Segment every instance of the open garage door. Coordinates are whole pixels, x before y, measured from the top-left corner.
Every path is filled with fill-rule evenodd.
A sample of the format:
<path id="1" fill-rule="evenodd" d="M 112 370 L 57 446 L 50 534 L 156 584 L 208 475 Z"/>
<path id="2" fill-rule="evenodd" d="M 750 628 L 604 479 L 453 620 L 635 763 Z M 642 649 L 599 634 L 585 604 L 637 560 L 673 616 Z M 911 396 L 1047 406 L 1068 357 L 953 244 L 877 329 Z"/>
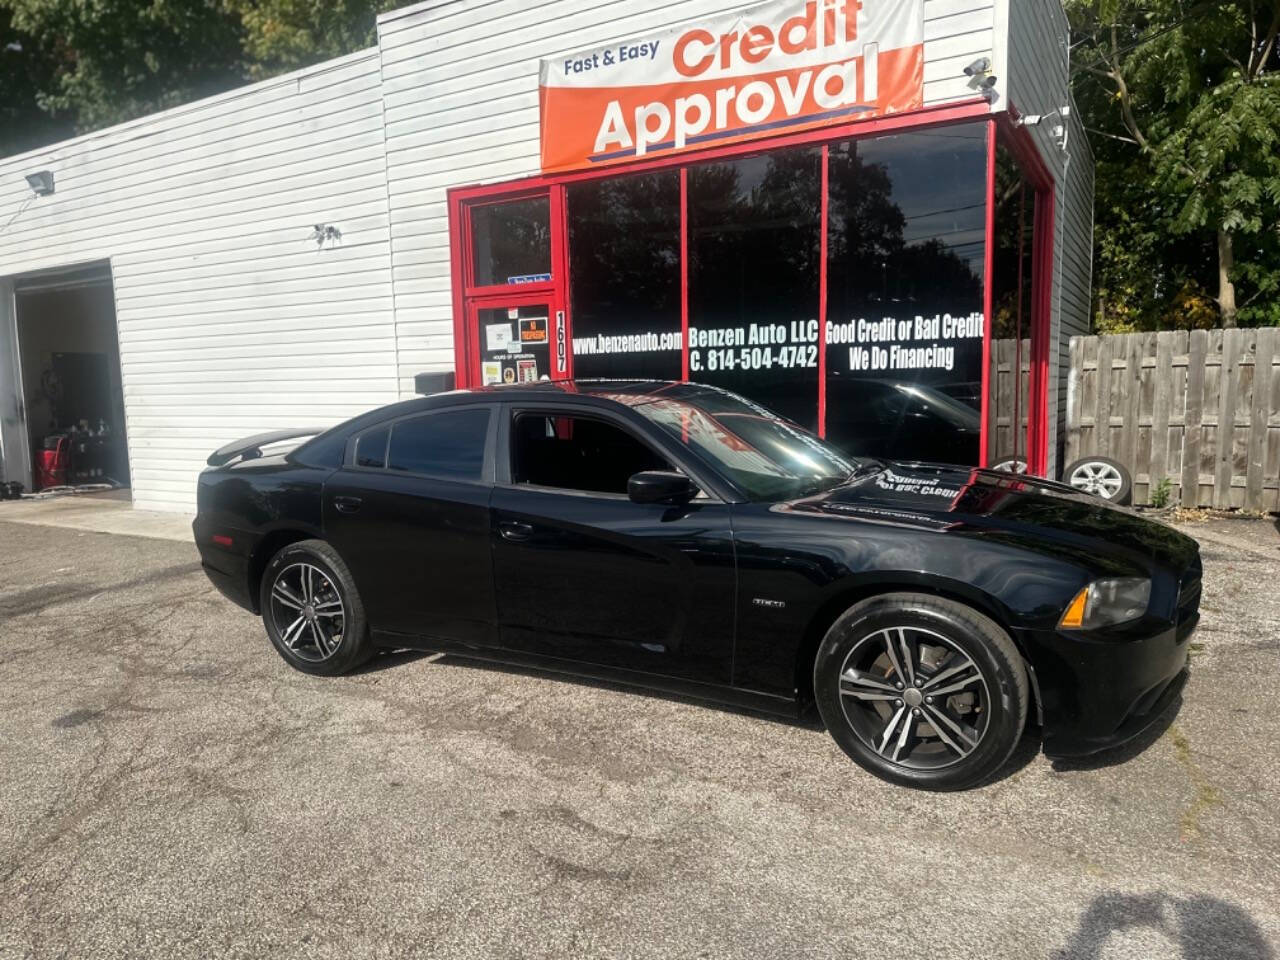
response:
<path id="1" fill-rule="evenodd" d="M 6 341 L 10 370 L 16 367 L 14 381 L 6 387 L 15 395 L 5 397 L 6 407 L 18 410 L 17 424 L 8 424 L 4 454 L 6 479 L 22 481 L 29 491 L 61 486 L 93 486 L 103 489 L 128 490 L 130 479 L 113 285 L 107 263 L 12 278 L 11 325 Z"/>

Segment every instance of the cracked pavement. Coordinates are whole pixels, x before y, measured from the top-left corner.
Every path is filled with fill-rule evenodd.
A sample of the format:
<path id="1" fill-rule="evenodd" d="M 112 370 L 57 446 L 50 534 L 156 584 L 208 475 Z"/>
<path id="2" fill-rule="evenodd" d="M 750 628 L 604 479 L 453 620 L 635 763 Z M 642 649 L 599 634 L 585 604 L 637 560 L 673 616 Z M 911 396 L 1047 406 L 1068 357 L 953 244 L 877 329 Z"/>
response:
<path id="1" fill-rule="evenodd" d="M 885 785 L 852 766 L 817 727 L 453 657 L 388 654 L 354 677 L 321 680 L 290 671 L 271 648 L 257 619 L 222 599 L 205 580 L 192 545 L 5 522 L 0 509 L 0 958 L 37 957 L 816 957 L 1273 958 L 1280 947 L 1280 589 L 1280 533 L 1273 522 L 1226 520 L 1182 527 L 1203 542 L 1207 586 L 1190 683 L 1179 711 L 1136 745 L 1077 765 L 1050 764 L 1027 737 L 1002 779 L 974 793 L 931 796 Z"/>

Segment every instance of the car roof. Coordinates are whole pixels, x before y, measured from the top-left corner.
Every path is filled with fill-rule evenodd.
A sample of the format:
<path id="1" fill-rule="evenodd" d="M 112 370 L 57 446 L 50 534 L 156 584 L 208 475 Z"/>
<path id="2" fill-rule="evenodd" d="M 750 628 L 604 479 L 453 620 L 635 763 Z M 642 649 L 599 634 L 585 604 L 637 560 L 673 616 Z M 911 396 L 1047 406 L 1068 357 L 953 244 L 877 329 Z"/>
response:
<path id="1" fill-rule="evenodd" d="M 640 405 L 644 397 L 690 400 L 711 395 L 723 395 L 725 391 L 709 385 L 675 381 L 638 380 L 572 379 L 519 384 L 502 384 L 469 388 L 410 398 L 367 411 L 326 431 L 322 436 L 338 432 L 348 436 L 367 427 L 404 416 L 449 406 L 488 401 L 541 403 L 549 400 L 566 401 L 576 400 L 605 405 L 612 403 L 630 407 Z"/>
<path id="2" fill-rule="evenodd" d="M 577 399 L 581 398 L 619 401 L 634 407 L 637 397 L 689 400 L 723 392 L 719 388 L 703 384 L 675 381 L 647 380 L 589 379 L 588 378 L 518 384 L 499 384 L 461 389 L 421 399 L 446 403 L 473 402 L 484 398 L 512 402 L 540 402 L 551 398 L 562 399 Z"/>

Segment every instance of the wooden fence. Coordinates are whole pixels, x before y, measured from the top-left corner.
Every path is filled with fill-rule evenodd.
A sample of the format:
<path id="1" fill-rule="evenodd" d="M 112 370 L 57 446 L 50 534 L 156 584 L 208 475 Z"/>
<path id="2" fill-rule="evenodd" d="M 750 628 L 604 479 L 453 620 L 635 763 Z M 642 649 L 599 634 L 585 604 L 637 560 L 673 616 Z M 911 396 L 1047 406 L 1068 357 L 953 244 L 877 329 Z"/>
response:
<path id="1" fill-rule="evenodd" d="M 1183 505 L 1280 512 L 1280 351 L 1280 328 L 1174 332 L 1072 338 L 1070 345 L 1070 376 L 1068 386 L 1067 463 L 1088 455 L 1105 455 L 1127 466 L 1134 477 L 1134 503 L 1149 502 L 1151 490 L 1166 476 L 1172 483 L 1172 501 Z"/>

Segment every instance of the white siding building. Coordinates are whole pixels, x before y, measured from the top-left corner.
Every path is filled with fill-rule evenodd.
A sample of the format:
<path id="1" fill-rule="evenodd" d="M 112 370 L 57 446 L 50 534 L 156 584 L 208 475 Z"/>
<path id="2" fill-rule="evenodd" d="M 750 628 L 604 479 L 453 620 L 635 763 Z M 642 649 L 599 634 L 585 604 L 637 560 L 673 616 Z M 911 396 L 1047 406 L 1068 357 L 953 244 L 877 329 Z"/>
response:
<path id="1" fill-rule="evenodd" d="M 565 189 L 540 163 L 539 62 L 754 7 L 716 0 L 488 0 L 430 0 L 380 16 L 376 48 L 0 162 L 0 444 L 4 479 L 38 482 L 43 437 L 85 418 L 96 390 L 77 386 L 68 355 L 89 352 L 95 325 L 114 325 L 119 352 L 105 351 L 108 390 L 120 384 L 125 423 L 109 425 L 112 438 L 127 434 L 127 482 L 139 507 L 188 512 L 194 509 L 195 478 L 210 450 L 231 439 L 272 428 L 332 424 L 367 408 L 412 395 L 418 373 L 456 370 L 460 384 L 480 381 L 476 357 L 459 338 L 475 309 L 498 304 L 492 288 L 477 297 L 459 271 L 470 203 L 487 194 L 457 188 Z M 1065 397 L 1066 338 L 1088 328 L 1092 223 L 1092 160 L 1079 120 L 1069 108 L 1067 24 L 1058 0 L 866 0 L 864 6 L 919 7 L 923 26 L 923 89 L 919 126 L 966 121 L 1030 148 L 1050 180 L 1052 230 L 1044 261 L 1052 267 L 1043 328 L 1033 336 L 1033 308 L 1018 339 L 1038 339 L 1045 360 L 1043 425 L 1030 424 L 1027 443 L 997 449 L 992 402 L 986 458 L 1019 453 L 1044 472 L 1057 470 L 1057 433 Z M 79 316 L 82 335 L 51 346 L 25 327 L 60 309 L 53 297 L 84 286 L 110 289 L 113 306 Z M 574 317 L 563 276 L 544 299 Z M 53 175 L 54 192 L 37 197 L 25 178 L 46 170 Z M 1033 378 L 1021 418 L 1037 417 Z M 831 137 L 856 138 L 858 123 L 845 123 Z M 911 131 L 911 117 L 899 116 L 895 132 Z M 757 152 L 773 145 L 763 136 L 750 142 Z M 1016 122 L 1027 114 L 1044 116 L 1035 126 Z"/>

